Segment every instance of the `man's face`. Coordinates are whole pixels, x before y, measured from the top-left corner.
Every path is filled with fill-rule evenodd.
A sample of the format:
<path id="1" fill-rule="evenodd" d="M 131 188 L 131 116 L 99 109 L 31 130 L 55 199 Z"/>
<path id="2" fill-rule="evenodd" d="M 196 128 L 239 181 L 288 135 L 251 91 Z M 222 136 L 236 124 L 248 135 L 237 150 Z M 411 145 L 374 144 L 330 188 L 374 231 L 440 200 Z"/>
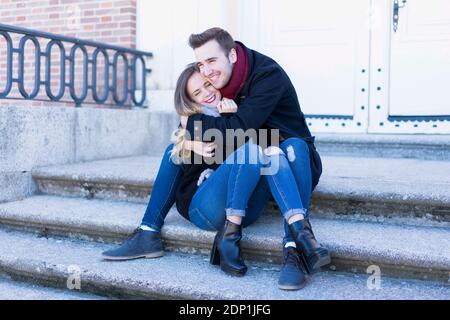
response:
<path id="1" fill-rule="evenodd" d="M 221 89 L 227 85 L 231 77 L 233 66 L 237 59 L 236 51 L 233 48 L 227 56 L 216 40 L 210 40 L 203 45 L 195 49 L 194 52 L 198 66 L 202 75 L 217 89 Z"/>

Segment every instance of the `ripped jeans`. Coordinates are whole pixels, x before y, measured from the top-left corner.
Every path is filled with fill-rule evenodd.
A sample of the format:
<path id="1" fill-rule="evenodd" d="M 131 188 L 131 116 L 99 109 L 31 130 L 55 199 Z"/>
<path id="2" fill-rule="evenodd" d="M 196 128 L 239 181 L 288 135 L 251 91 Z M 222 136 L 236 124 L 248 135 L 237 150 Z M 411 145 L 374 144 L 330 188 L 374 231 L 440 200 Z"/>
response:
<path id="1" fill-rule="evenodd" d="M 244 215 L 241 210 L 238 214 L 243 215 L 243 227 L 250 225 L 260 217 L 268 203 L 272 194 L 285 218 L 284 224 L 285 234 L 283 244 L 293 241 L 288 228 L 287 219 L 294 214 L 301 213 L 308 217 L 308 209 L 310 202 L 312 186 L 309 150 L 307 143 L 302 138 L 290 138 L 283 141 L 278 148 L 274 147 L 265 151 L 266 158 L 263 165 L 270 168 L 275 161 L 279 169 L 269 175 L 262 175 L 254 189 L 249 188 L 245 190 L 253 190 L 248 199 Z M 189 209 L 189 215 L 192 223 L 202 229 L 214 231 L 221 228 L 226 218 L 228 180 L 223 178 L 228 177 L 225 169 L 219 171 L 220 166 L 199 188 L 194 196 Z M 175 190 L 183 174 L 181 166 L 175 164 L 168 158 L 172 145 L 170 145 L 166 151 L 154 185 L 151 197 L 145 215 L 141 223 L 160 231 L 166 216 L 175 201 Z"/>
<path id="2" fill-rule="evenodd" d="M 277 161 L 279 166 L 278 170 L 275 174 L 263 175 L 261 180 L 266 182 L 269 186 L 271 193 L 279 208 L 284 218 L 284 225 L 285 235 L 283 241 L 283 246 L 287 242 L 292 242 L 294 241 L 290 234 L 287 221 L 293 214 L 303 214 L 305 218 L 309 218 L 309 208 L 312 190 L 312 182 L 309 149 L 307 144 L 302 138 L 289 138 L 280 143 L 280 148 L 268 148 L 265 152 L 267 158 L 271 161 Z"/>

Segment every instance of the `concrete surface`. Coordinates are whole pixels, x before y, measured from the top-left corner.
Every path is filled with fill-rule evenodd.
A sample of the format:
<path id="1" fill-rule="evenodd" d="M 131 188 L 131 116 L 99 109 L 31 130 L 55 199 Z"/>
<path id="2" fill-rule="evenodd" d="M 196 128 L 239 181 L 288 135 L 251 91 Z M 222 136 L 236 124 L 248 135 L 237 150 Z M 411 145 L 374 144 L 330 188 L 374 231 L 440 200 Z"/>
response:
<path id="1" fill-rule="evenodd" d="M 444 135 L 402 134 L 336 134 L 316 133 L 316 146 L 320 154 L 359 157 L 405 158 L 412 158 L 430 160 L 450 160 L 450 135 Z"/>
<path id="2" fill-rule="evenodd" d="M 19 282 L 6 278 L 0 276 L 0 300 L 105 300 L 105 298 L 95 295 L 83 293 L 72 290 L 73 291 L 52 288 L 40 286 L 28 283 Z"/>
<path id="3" fill-rule="evenodd" d="M 245 277 L 239 278 L 228 276 L 218 268 L 209 264 L 208 259 L 202 256 L 167 253 L 163 258 L 139 260 L 124 262 L 108 262 L 100 259 L 100 253 L 112 246 L 88 242 L 69 240 L 38 238 L 29 234 L 9 231 L 0 231 L 0 241 L 3 245 L 0 249 L 0 267 L 3 272 L 15 277 L 64 288 L 69 280 L 76 275 L 80 281 L 81 291 L 117 297 L 210 299 L 384 299 L 450 299 L 449 286 L 414 280 L 397 280 L 382 276 L 379 290 L 369 288 L 368 283 L 372 283 L 369 276 L 325 272 L 317 274 L 310 278 L 307 286 L 300 291 L 288 292 L 277 289 L 278 269 L 262 265 L 251 264 Z"/>
<path id="4" fill-rule="evenodd" d="M 450 161 L 442 161 L 411 159 L 394 159 L 323 156 L 323 173 L 318 186 L 312 196 L 312 205 L 311 210 L 323 215 L 347 216 L 364 215 L 382 216 L 389 219 L 397 217 L 412 218 L 424 218 L 431 222 L 442 222 L 449 225 L 450 221 L 450 173 Z M 81 196 L 93 198 L 116 199 L 146 202 L 159 167 L 161 158 L 142 156 L 91 162 L 79 164 L 35 168 L 32 173 L 42 192 L 48 194 L 71 196 Z"/>
<path id="5" fill-rule="evenodd" d="M 358 222 L 316 218 L 312 217 L 312 223 L 317 239 L 332 252 L 332 269 L 353 272 L 365 273 L 368 266 L 378 265 L 384 274 L 438 280 L 446 282 L 450 271 L 450 229 L 446 228 L 404 226 L 378 223 Z M 78 238 L 119 243 L 125 239 L 139 224 L 147 206 L 141 204 L 101 200 L 92 200 L 47 196 L 35 196 L 22 201 L 0 204 L 0 222 L 5 225 L 35 230 L 44 236 L 54 234 Z M 244 254 L 250 259 L 281 264 L 282 219 L 278 216 L 266 214 L 253 225 L 245 229 L 242 245 Z M 201 230 L 180 216 L 174 207 L 167 217 L 163 230 L 163 236 L 167 246 L 172 249 L 185 252 L 209 254 L 215 233 Z"/>
<path id="6" fill-rule="evenodd" d="M 162 133 L 169 136 L 177 124 L 170 125 L 162 115 L 137 108 L 131 110 L 95 108 L 35 107 L 8 106 L 0 108 L 0 202 L 13 200 L 31 195 L 35 191 L 29 183 L 30 178 L 29 172 L 35 167 L 128 156 L 147 154 L 158 151 L 157 143 L 162 140 L 158 135 Z M 12 184 L 10 189 L 6 183 L 6 178 Z M 29 173 L 25 178 L 20 173 Z"/>

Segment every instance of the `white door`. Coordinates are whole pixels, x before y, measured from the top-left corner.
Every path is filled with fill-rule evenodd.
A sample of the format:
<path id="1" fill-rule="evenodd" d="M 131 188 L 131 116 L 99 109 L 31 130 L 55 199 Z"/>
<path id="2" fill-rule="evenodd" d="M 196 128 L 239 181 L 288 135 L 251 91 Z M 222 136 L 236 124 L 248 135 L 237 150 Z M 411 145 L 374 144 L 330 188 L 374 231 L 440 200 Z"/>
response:
<path id="1" fill-rule="evenodd" d="M 398 9 L 398 23 L 396 33 L 394 29 L 394 11 L 396 5 L 403 6 L 403 1 L 383 0 L 373 2 L 372 10 L 379 22 L 372 26 L 372 46 L 370 112 L 369 131 L 374 132 L 399 133 L 450 133 L 450 0 L 407 0 L 403 8 Z"/>
<path id="2" fill-rule="evenodd" d="M 369 56 L 370 34 L 369 24 L 370 14 L 370 0 L 324 0 L 320 1 L 302 0 L 285 0 L 281 1 L 259 0 L 246 0 L 240 9 L 238 38 L 248 46 L 272 57 L 284 68 L 295 86 L 301 107 L 313 132 L 366 132 L 368 124 L 369 76 Z"/>

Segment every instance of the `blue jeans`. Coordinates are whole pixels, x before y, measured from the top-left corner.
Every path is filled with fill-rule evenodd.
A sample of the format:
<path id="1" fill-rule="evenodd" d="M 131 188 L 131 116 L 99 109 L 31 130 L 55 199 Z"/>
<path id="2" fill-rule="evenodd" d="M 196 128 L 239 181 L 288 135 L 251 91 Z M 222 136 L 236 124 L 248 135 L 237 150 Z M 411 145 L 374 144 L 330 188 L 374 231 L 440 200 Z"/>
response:
<path id="1" fill-rule="evenodd" d="M 294 241 L 290 234 L 287 221 L 293 214 L 303 214 L 307 219 L 309 215 L 308 211 L 312 190 L 312 182 L 309 149 L 307 144 L 303 139 L 294 137 L 287 139 L 280 143 L 280 148 L 274 148 L 273 152 L 266 156 L 270 162 L 277 161 L 279 167 L 275 174 L 271 175 L 262 175 L 263 179 L 267 180 L 271 193 L 278 205 L 285 219 L 284 222 L 285 236 L 283 240 L 283 244 Z"/>
<path id="2" fill-rule="evenodd" d="M 268 188 L 260 187 L 258 192 L 253 191 L 260 180 L 261 164 L 257 155 L 261 152 L 257 145 L 247 143 L 232 153 L 214 173 L 199 186 L 191 202 L 189 210 L 189 215 L 191 222 L 200 228 L 207 230 L 218 230 L 223 226 L 226 215 L 243 216 L 243 226 L 247 226 L 254 222 L 263 211 L 266 203 L 261 203 L 258 199 L 262 198 L 262 193 L 268 193 Z M 174 144 L 170 144 L 165 151 L 152 191 L 148 205 L 141 224 L 148 226 L 160 232 L 164 221 L 175 200 L 176 190 L 183 174 L 182 166 L 175 164 L 169 157 Z M 255 201 L 248 201 L 252 195 Z"/>
<path id="3" fill-rule="evenodd" d="M 312 189 L 309 149 L 306 142 L 299 138 L 289 138 L 281 143 L 278 151 L 266 156 L 265 162 L 270 161 L 265 167 L 277 160 L 279 168 L 274 175 L 263 175 L 254 188 L 251 186 L 256 182 L 239 179 L 238 171 L 245 172 L 242 166 L 240 171 L 236 165 L 222 164 L 207 180 L 202 183 L 194 196 L 189 209 L 190 220 L 199 227 L 206 230 L 218 230 L 223 225 L 226 214 L 226 209 L 236 209 L 238 214 L 245 210 L 245 215 L 243 219 L 243 227 L 250 225 L 258 219 L 269 201 L 271 193 L 285 218 L 296 213 L 303 213 L 307 218 Z M 175 192 L 183 174 L 182 167 L 173 163 L 170 159 L 170 155 L 173 145 L 169 145 L 164 154 L 160 167 L 142 223 L 160 232 L 166 216 L 175 201 Z M 226 195 L 237 194 L 231 189 L 233 181 L 239 185 L 239 191 L 243 196 L 233 200 Z M 285 232 L 283 243 L 292 241 L 286 220 L 284 224 Z M 237 153 L 238 149 L 235 153 L 229 156 L 225 162 L 232 156 L 236 157 L 244 152 Z M 250 175 L 253 179 L 256 175 L 253 171 Z M 247 206 L 242 206 L 247 198 Z M 250 183 L 249 188 L 245 185 Z M 249 169 L 254 171 L 254 167 Z M 230 170 L 234 166 L 234 170 Z"/>
<path id="4" fill-rule="evenodd" d="M 153 185 L 150 199 L 149 201 L 141 224 L 152 228 L 160 232 L 168 213 L 175 202 L 176 191 L 184 172 L 182 166 L 174 163 L 170 158 L 170 154 L 174 144 L 170 144 L 166 149 L 162 158 L 158 173 Z"/>
<path id="5" fill-rule="evenodd" d="M 255 193 L 255 187 L 259 184 L 262 165 L 261 161 L 262 151 L 260 147 L 252 143 L 248 143 L 235 150 L 215 171 L 210 177 L 199 186 L 191 202 L 189 209 L 189 215 L 191 222 L 200 228 L 205 230 L 216 231 L 222 228 L 225 222 L 226 216 L 238 216 L 242 217 L 242 226 L 245 227 L 255 222 L 263 211 L 266 204 L 260 201 L 263 194 L 268 192 L 267 188 L 261 188 Z"/>

